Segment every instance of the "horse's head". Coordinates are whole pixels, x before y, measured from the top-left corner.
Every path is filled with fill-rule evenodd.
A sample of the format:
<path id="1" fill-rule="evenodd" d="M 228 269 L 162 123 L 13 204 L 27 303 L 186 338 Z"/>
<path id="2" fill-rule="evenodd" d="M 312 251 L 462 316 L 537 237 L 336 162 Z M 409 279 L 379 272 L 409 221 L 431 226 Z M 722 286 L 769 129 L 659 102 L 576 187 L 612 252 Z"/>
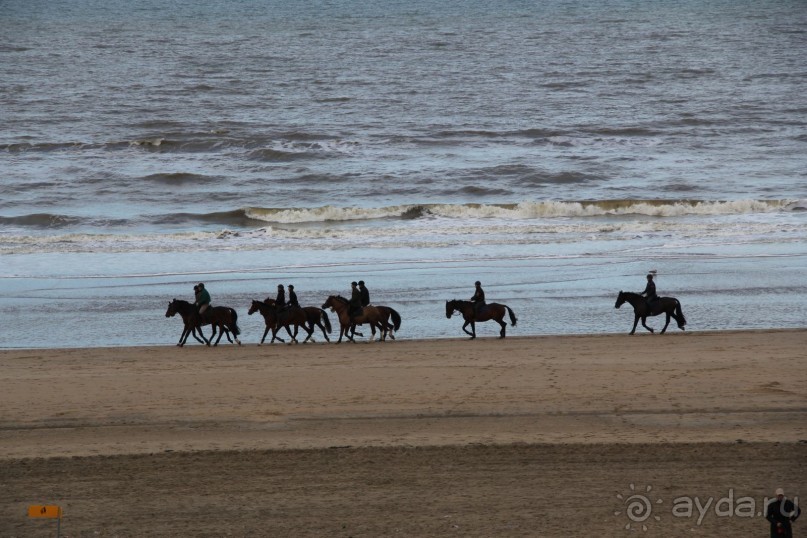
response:
<path id="1" fill-rule="evenodd" d="M 174 301 L 169 302 L 165 317 L 172 317 L 177 314 L 177 310 L 176 305 L 177 299 L 172 300 Z"/>
<path id="2" fill-rule="evenodd" d="M 446 317 L 450 319 L 452 316 L 456 307 L 456 302 L 457 301 L 453 300 L 451 301 L 447 301 L 446 304 Z"/>
<path id="3" fill-rule="evenodd" d="M 335 297 L 333 296 L 329 296 L 326 300 L 321 307 L 323 309 L 332 308 L 332 306 L 334 302 Z"/>
<path id="4" fill-rule="evenodd" d="M 248 311 L 248 315 L 252 315 L 253 314 L 257 311 L 259 310 L 259 305 L 260 305 L 259 301 L 255 300 L 252 300 L 252 303 L 249 310 Z"/>
<path id="5" fill-rule="evenodd" d="M 622 304 L 626 303 L 626 298 L 624 292 L 620 291 L 615 304 L 615 308 L 620 308 Z"/>

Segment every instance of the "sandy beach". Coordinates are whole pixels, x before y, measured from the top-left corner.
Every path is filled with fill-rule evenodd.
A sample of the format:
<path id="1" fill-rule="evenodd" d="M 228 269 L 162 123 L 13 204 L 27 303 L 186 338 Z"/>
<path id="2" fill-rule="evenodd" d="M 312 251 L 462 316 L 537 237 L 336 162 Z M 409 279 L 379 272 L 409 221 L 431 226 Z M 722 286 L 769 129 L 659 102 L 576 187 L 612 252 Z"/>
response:
<path id="1" fill-rule="evenodd" d="M 780 486 L 794 496 L 807 493 L 807 374 L 804 367 L 805 330 L 762 330 L 758 331 L 650 335 L 560 336 L 467 340 L 430 340 L 359 344 L 124 348 L 1 351 L 0 356 L 0 536 L 52 536 L 55 525 L 24 517 L 28 504 L 57 504 L 63 507 L 62 536 L 550 536 L 625 535 L 646 528 L 656 536 L 703 535 L 762 536 L 768 525 L 758 514 L 764 498 Z M 672 513 L 673 500 L 681 497 L 726 498 L 753 498 L 757 509 L 725 516 L 712 511 L 690 517 Z M 647 519 L 627 516 L 627 497 L 639 494 L 653 505 Z"/>

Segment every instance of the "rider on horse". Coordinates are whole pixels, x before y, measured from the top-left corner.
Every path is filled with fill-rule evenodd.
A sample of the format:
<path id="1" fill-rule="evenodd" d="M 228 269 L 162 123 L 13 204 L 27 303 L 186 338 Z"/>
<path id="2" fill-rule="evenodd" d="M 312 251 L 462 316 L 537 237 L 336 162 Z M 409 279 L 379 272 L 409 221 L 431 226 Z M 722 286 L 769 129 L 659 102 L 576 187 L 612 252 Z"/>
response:
<path id="1" fill-rule="evenodd" d="M 195 305 L 197 306 L 200 317 L 204 320 L 206 319 L 205 314 L 210 305 L 211 299 L 209 292 L 205 288 L 204 283 L 200 283 L 194 286 L 195 298 Z"/>
<path id="2" fill-rule="evenodd" d="M 647 299 L 646 305 L 649 312 L 652 312 L 653 307 L 658 298 L 654 281 L 653 280 L 653 274 L 648 274 L 646 278 L 647 278 L 647 284 L 645 290 L 640 294 Z"/>
<path id="3" fill-rule="evenodd" d="M 481 282 L 476 280 L 475 285 L 475 291 L 474 295 L 470 299 L 474 304 L 474 317 L 478 316 L 479 312 L 485 305 L 485 294 L 481 286 Z"/>
<path id="4" fill-rule="evenodd" d="M 277 288 L 278 289 L 277 294 L 275 301 L 275 308 L 278 312 L 286 308 L 285 291 L 283 285 L 279 284 Z"/>
<path id="5" fill-rule="evenodd" d="M 294 286 L 290 284 L 289 286 L 288 284 L 289 296 L 288 305 L 291 307 L 298 307 L 300 306 L 298 301 L 297 296 L 294 290 Z"/>
<path id="6" fill-rule="evenodd" d="M 362 309 L 361 292 L 357 286 L 357 282 L 353 281 L 351 284 L 351 297 L 349 301 L 349 308 L 348 312 L 352 322 L 353 322 L 354 318 L 362 313 Z"/>
<path id="7" fill-rule="evenodd" d="M 368 289 L 367 289 L 363 280 L 360 280 L 358 283 L 360 294 L 360 302 L 362 307 L 367 307 L 370 303 L 370 297 Z"/>

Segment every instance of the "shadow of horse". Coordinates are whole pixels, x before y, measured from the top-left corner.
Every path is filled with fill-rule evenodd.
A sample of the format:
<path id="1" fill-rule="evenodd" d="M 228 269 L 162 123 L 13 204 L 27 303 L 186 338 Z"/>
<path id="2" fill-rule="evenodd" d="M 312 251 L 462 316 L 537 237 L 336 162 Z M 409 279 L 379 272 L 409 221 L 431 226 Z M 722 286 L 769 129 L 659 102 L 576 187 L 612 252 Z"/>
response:
<path id="1" fill-rule="evenodd" d="M 652 303 L 651 307 L 649 308 L 645 297 L 637 293 L 620 291 L 615 304 L 615 308 L 619 309 L 623 303 L 627 302 L 633 306 L 635 319 L 633 325 L 630 335 L 634 335 L 638 322 L 640 319 L 644 328 L 653 333 L 654 329 L 646 325 L 646 317 L 650 317 L 662 314 L 666 314 L 666 321 L 664 326 L 660 333 L 664 334 L 670 322 L 671 317 L 675 319 L 679 328 L 685 331 L 686 320 L 683 314 L 680 303 L 676 298 L 670 297 L 661 297 Z"/>
<path id="2" fill-rule="evenodd" d="M 481 307 L 478 313 L 475 313 L 473 302 L 461 300 L 452 300 L 446 302 L 446 317 L 450 319 L 455 311 L 459 312 L 463 316 L 464 322 L 462 329 L 466 334 L 470 335 L 470 339 L 476 339 L 475 326 L 476 322 L 496 321 L 501 327 L 500 334 L 500 338 L 506 338 L 506 323 L 503 318 L 508 312 L 512 326 L 516 326 L 517 319 L 513 311 L 508 306 L 497 303 L 489 303 Z M 471 327 L 471 331 L 466 330 L 469 324 Z"/>
<path id="3" fill-rule="evenodd" d="M 177 313 L 183 318 L 184 329 L 177 346 L 183 347 L 191 333 L 197 340 L 196 329 L 205 341 L 206 345 L 210 346 L 218 328 L 219 334 L 213 346 L 217 346 L 221 339 L 222 335 L 226 333 L 228 339 L 231 343 L 230 334 L 231 332 L 236 344 L 241 345 L 238 335 L 241 331 L 237 324 L 237 314 L 235 310 L 229 307 L 219 306 L 208 308 L 204 315 L 200 316 L 195 305 L 184 300 L 174 299 L 170 302 L 165 317 L 172 317 Z M 212 324 L 213 331 L 209 340 L 205 339 L 201 329 L 202 325 Z"/>

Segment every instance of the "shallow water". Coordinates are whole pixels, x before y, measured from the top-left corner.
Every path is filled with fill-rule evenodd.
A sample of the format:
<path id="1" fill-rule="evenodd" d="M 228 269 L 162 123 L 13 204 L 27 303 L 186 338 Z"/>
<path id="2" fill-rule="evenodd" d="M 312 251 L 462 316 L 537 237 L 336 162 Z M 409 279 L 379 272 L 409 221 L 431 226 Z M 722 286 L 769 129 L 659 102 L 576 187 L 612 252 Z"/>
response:
<path id="1" fill-rule="evenodd" d="M 348 294 L 350 280 L 366 280 L 376 302 L 396 307 L 405 319 L 400 338 L 460 336 L 460 321 L 445 318 L 445 300 L 471 297 L 474 280 L 482 280 L 490 300 L 509 304 L 520 318 L 510 335 L 629 331 L 631 312 L 612 308 L 619 289 L 642 291 L 646 271 L 657 270 L 659 293 L 680 298 L 691 329 L 803 327 L 807 306 L 807 210 L 805 172 L 807 13 L 802 2 L 656 2 L 500 4 L 494 12 L 482 2 L 392 2 L 371 6 L 345 1 L 299 5 L 293 2 L 177 2 L 171 8 L 150 1 L 65 4 L 11 1 L 0 15 L 0 106 L 4 112 L 0 143 L 0 306 L 4 326 L 0 347 L 170 344 L 179 336 L 179 323 L 162 315 L 171 297 L 190 299 L 194 282 L 206 281 L 216 303 L 237 307 L 246 341 L 257 341 L 262 322 L 245 314 L 251 299 L 269 296 L 278 283 L 294 283 L 303 304 L 321 304 L 329 294 Z M 496 334 L 488 323 L 479 333 Z"/>

